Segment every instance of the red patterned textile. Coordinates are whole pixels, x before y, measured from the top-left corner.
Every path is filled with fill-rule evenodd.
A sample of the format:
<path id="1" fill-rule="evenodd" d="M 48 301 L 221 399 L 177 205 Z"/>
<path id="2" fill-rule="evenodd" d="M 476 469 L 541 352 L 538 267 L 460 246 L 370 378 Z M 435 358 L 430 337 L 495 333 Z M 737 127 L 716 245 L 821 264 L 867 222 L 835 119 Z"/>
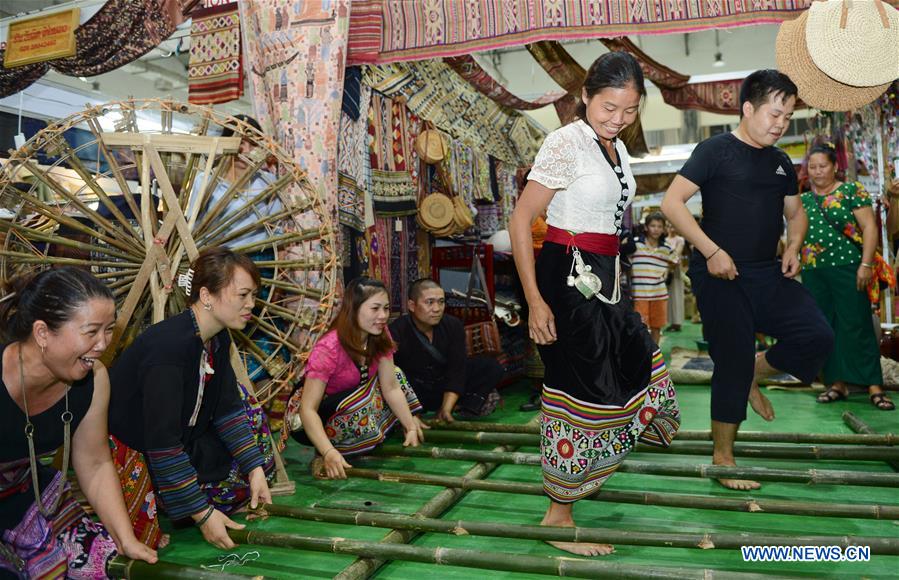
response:
<path id="1" fill-rule="evenodd" d="M 377 64 L 463 55 L 473 52 L 520 45 L 547 39 L 567 40 L 640 34 L 656 34 L 693 31 L 779 22 L 793 18 L 810 5 L 811 0 L 767 0 L 763 1 L 725 0 L 690 2 L 659 0 L 357 0 L 352 2 L 347 65 Z"/>
<path id="2" fill-rule="evenodd" d="M 195 104 L 216 104 L 238 99 L 243 95 L 243 72 L 241 50 L 241 32 L 238 6 L 236 2 L 193 11 L 192 15 L 190 57 L 188 73 L 189 102 Z"/>
<path id="3" fill-rule="evenodd" d="M 453 57 L 443 59 L 452 69 L 466 80 L 476 89 L 499 104 L 518 110 L 531 110 L 540 108 L 549 104 L 554 104 L 566 96 L 565 91 L 550 92 L 537 98 L 533 101 L 527 101 L 519 98 L 512 94 L 490 76 L 474 59 L 470 54 Z"/>

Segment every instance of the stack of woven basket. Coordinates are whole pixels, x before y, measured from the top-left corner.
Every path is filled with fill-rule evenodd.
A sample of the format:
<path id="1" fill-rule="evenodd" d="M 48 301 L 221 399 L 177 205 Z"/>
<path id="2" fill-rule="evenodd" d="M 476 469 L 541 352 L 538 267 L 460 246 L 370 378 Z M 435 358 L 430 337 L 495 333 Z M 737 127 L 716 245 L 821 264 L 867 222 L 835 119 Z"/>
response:
<path id="1" fill-rule="evenodd" d="M 782 23 L 776 42 L 776 57 L 778 68 L 795 82 L 799 90 L 799 97 L 808 105 L 825 111 L 847 111 L 861 107 L 877 99 L 899 75 L 899 12 L 892 6 L 880 0 L 830 0 L 812 2 L 810 8 L 794 20 Z"/>
<path id="2" fill-rule="evenodd" d="M 419 225 L 437 237 L 446 237 L 461 233 L 474 225 L 474 219 L 472 213 L 460 195 L 452 195 L 452 188 L 449 177 L 443 169 L 442 162 L 448 151 L 446 137 L 436 129 L 431 128 L 421 132 L 416 140 L 416 149 L 421 159 L 430 164 L 435 164 L 446 189 L 451 195 L 438 192 L 432 192 L 421 201 L 416 218 Z"/>

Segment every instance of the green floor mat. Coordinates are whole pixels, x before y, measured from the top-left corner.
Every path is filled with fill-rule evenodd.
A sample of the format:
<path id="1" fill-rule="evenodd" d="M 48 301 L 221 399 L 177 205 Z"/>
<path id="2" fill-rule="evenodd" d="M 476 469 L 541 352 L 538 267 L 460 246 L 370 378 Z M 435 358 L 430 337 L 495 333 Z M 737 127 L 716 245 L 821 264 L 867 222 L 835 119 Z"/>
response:
<path id="1" fill-rule="evenodd" d="M 623 530 L 680 533 L 732 533 L 899 537 L 899 524 L 890 520 L 797 516 L 623 504 L 581 500 L 574 509 L 579 525 Z M 872 555 L 869 562 L 744 562 L 740 551 L 621 545 L 605 561 L 634 566 L 674 567 L 821 578 L 897 578 L 899 556 Z M 232 554 L 226 572 L 280 578 L 325 578 L 334 576 L 355 560 L 350 556 L 280 548 L 242 546 L 225 553 L 206 544 L 196 528 L 173 530 L 171 546 L 159 551 L 165 561 L 192 566 L 223 566 L 219 558 Z M 295 496 L 276 498 L 276 504 L 338 508 L 412 514 L 444 488 L 366 480 L 318 481 L 309 476 L 308 465 L 312 453 L 291 441 L 285 456 L 288 471 L 298 487 Z M 756 493 L 730 491 L 707 479 L 619 473 L 610 478 L 603 489 L 623 491 L 643 491 L 799 501 L 899 505 L 899 492 L 890 488 L 768 482 Z M 765 389 L 776 410 L 777 419 L 769 424 L 750 412 L 741 429 L 749 431 L 852 433 L 841 420 L 841 412 L 850 410 L 879 432 L 895 432 L 899 414 L 876 410 L 863 395 L 829 405 L 818 404 L 809 390 L 777 390 Z M 538 525 L 549 502 L 545 497 L 470 490 L 442 517 L 447 518 Z M 414 546 L 459 548 L 542 556 L 561 556 L 566 554 L 541 541 L 425 533 L 414 539 Z M 251 529 L 322 537 L 333 536 L 378 542 L 389 530 L 275 518 L 248 523 Z M 375 575 L 382 579 L 430 578 L 537 578 L 543 576 L 394 561 L 383 566 Z M 471 462 L 425 459 L 373 457 L 349 461 L 356 467 L 392 471 L 461 476 L 473 466 Z M 741 459 L 740 465 L 804 470 L 823 469 L 892 473 L 891 468 L 882 462 Z M 676 385 L 685 430 L 709 429 L 709 386 Z M 484 422 L 525 423 L 536 415 L 517 410 L 529 398 L 530 384 L 522 381 L 503 390 L 503 405 Z M 541 483 L 538 466 L 500 465 L 489 475 L 490 480 Z M 693 349 L 701 335 L 698 325 L 686 324 L 681 332 L 665 334 L 661 347 L 666 354 L 674 345 Z M 708 456 L 634 453 L 628 459 L 664 463 L 710 463 Z M 493 446 L 448 444 L 444 446 L 489 449 Z M 534 446 L 521 451 L 538 452 Z"/>

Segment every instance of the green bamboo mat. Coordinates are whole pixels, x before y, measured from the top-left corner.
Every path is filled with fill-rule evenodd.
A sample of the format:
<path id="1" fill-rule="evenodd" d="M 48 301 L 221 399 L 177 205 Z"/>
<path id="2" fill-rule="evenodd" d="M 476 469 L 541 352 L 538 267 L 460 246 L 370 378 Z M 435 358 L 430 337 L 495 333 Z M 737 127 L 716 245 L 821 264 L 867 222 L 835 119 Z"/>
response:
<path id="1" fill-rule="evenodd" d="M 580 525 L 642 531 L 705 532 L 748 532 L 774 534 L 899 536 L 899 526 L 895 522 L 860 519 L 822 518 L 631 505 L 584 501 L 576 505 L 575 516 Z M 872 556 L 868 563 L 745 563 L 738 550 L 706 550 L 618 545 L 608 561 L 629 565 L 700 568 L 816 578 L 897 578 L 899 556 Z M 275 503 L 298 506 L 340 507 L 411 514 L 442 489 L 438 487 L 357 480 L 330 482 L 313 480 L 307 471 L 311 452 L 292 442 L 287 451 L 288 471 L 298 486 L 294 497 L 277 497 Z M 750 412 L 744 430 L 851 433 L 841 420 L 841 412 L 849 409 L 880 432 L 897 431 L 899 413 L 878 411 L 861 393 L 848 401 L 825 406 L 814 402 L 814 394 L 806 390 L 766 390 L 780 418 L 768 424 Z M 330 578 L 352 562 L 353 557 L 278 548 L 242 546 L 230 552 L 243 558 L 246 565 L 226 567 L 228 572 L 274 578 Z M 537 525 L 549 501 L 542 497 L 471 491 L 443 516 L 449 518 Z M 870 487 L 768 483 L 752 496 L 771 499 L 899 504 L 898 490 Z M 607 489 L 705 494 L 726 497 L 745 497 L 744 493 L 728 491 L 709 480 L 619 473 L 606 482 Z M 462 548 L 533 555 L 564 555 L 548 545 L 537 541 L 424 533 L 413 542 L 418 546 Z M 537 578 L 541 576 L 391 561 L 375 575 L 380 579 L 433 578 Z M 388 530 L 274 518 L 249 524 L 253 529 L 378 541 Z M 164 561 L 193 566 L 215 566 L 223 553 L 205 543 L 197 529 L 172 530 L 172 545 L 159 553 Z M 353 466 L 459 476 L 474 464 L 456 461 L 421 459 L 374 458 L 352 460 Z M 708 429 L 709 386 L 677 385 L 684 429 Z M 885 463 L 743 459 L 739 464 L 804 469 L 847 469 L 889 472 Z M 505 405 L 490 418 L 491 422 L 524 423 L 534 415 L 518 412 L 518 406 L 528 399 L 529 385 L 523 381 L 503 390 Z M 492 473 L 489 479 L 540 482 L 539 468 L 504 464 Z M 688 324 L 681 333 L 666 334 L 661 343 L 665 354 L 674 346 L 694 348 L 700 327 Z M 707 462 L 707 457 L 634 453 L 633 459 L 664 462 Z"/>

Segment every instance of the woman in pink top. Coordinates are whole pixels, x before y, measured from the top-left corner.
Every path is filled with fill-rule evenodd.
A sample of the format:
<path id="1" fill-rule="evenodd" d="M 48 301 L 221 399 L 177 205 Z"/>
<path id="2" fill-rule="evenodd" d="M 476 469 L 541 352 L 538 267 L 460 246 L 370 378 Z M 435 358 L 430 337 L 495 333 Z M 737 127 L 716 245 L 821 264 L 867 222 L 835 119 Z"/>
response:
<path id="1" fill-rule="evenodd" d="M 422 407 L 401 371 L 394 366 L 393 355 L 395 346 L 388 332 L 389 297 L 383 282 L 368 278 L 357 278 L 347 285 L 341 307 L 328 332 L 315 344 L 306 365 L 304 384 L 291 398 L 287 411 L 287 425 L 298 425 L 293 435 L 298 442 L 314 445 L 318 454 L 313 463 L 313 474 L 320 475 L 322 462 L 328 478 L 346 479 L 345 468 L 351 467 L 344 457 L 366 452 L 380 444 L 398 420 L 405 430 L 404 446 L 418 446 L 423 440 L 422 424 L 413 414 L 421 411 Z"/>

